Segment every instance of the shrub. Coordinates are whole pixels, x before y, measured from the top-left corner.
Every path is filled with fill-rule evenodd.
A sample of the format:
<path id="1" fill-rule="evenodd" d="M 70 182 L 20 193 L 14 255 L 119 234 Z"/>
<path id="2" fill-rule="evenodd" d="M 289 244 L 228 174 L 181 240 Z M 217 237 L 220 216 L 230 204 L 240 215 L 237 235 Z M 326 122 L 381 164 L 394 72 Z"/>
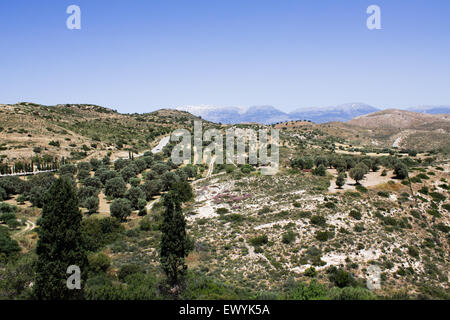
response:
<path id="1" fill-rule="evenodd" d="M 335 203 L 331 202 L 327 202 L 326 204 L 325 202 L 325 207 L 331 209 L 335 209 L 336 207 Z"/>
<path id="2" fill-rule="evenodd" d="M 369 290 L 364 288 L 343 287 L 345 288 L 332 288 L 329 293 L 330 299 L 333 300 L 374 300 L 378 297 Z"/>
<path id="3" fill-rule="evenodd" d="M 418 190 L 418 192 L 423 194 L 426 195 L 429 193 L 429 190 L 427 186 L 423 186 L 422 188 Z"/>
<path id="4" fill-rule="evenodd" d="M 413 257 L 416 258 L 420 257 L 419 256 L 419 251 L 415 248 L 411 246 L 409 246 L 408 249 L 408 254 Z"/>
<path id="5" fill-rule="evenodd" d="M 282 235 L 282 242 L 286 244 L 290 244 L 291 243 L 295 240 L 296 236 L 296 234 L 291 230 L 288 231 Z"/>
<path id="6" fill-rule="evenodd" d="M 389 197 L 389 193 L 385 191 L 380 191 L 376 194 L 378 194 L 378 196 L 382 197 L 387 198 Z"/>
<path id="7" fill-rule="evenodd" d="M 128 199 L 119 198 L 119 199 L 114 200 L 110 207 L 111 216 L 115 217 L 121 221 L 125 221 L 127 217 L 131 215 L 132 210 L 130 202 Z"/>
<path id="8" fill-rule="evenodd" d="M 432 197 L 435 202 L 439 202 L 447 200 L 446 199 L 446 197 L 442 194 L 438 192 L 431 192 L 429 195 Z"/>
<path id="9" fill-rule="evenodd" d="M 228 213 L 230 211 L 226 208 L 217 208 L 216 211 L 216 213 L 220 215 Z"/>
<path id="10" fill-rule="evenodd" d="M 2 187 L 0 187 L 0 201 L 3 201 L 7 199 L 7 194 L 4 188 Z"/>
<path id="11" fill-rule="evenodd" d="M 140 229 L 144 231 L 148 231 L 152 230 L 152 224 L 151 220 L 147 217 L 146 217 L 142 219 L 139 224 Z"/>
<path id="12" fill-rule="evenodd" d="M 335 283 L 334 284 L 340 288 L 345 288 L 343 287 L 351 286 L 354 282 L 353 276 L 348 272 L 342 269 L 336 269 L 338 270 L 332 271 L 329 277 L 331 282 Z"/>
<path id="13" fill-rule="evenodd" d="M 90 271 L 95 272 L 93 273 L 106 272 L 107 270 L 111 264 L 111 259 L 105 254 L 100 252 L 98 253 L 91 253 L 88 257 L 89 267 Z"/>
<path id="14" fill-rule="evenodd" d="M 304 273 L 305 276 L 310 277 L 311 277 L 311 278 L 316 276 L 317 274 L 317 273 L 316 269 L 312 266 L 308 268 L 307 268 Z"/>
<path id="15" fill-rule="evenodd" d="M 260 246 L 268 243 L 268 239 L 267 235 L 261 235 L 250 239 L 250 244 L 255 247 L 258 246 Z"/>
<path id="16" fill-rule="evenodd" d="M 358 211 L 354 210 L 351 210 L 349 214 L 351 217 L 357 220 L 360 220 L 362 218 L 362 214 Z"/>
<path id="17" fill-rule="evenodd" d="M 127 277 L 133 274 L 140 273 L 144 272 L 143 271 L 141 267 L 137 265 L 133 264 L 129 264 L 122 266 L 118 274 L 118 279 L 123 282 L 126 278 Z"/>
<path id="18" fill-rule="evenodd" d="M 310 222 L 315 225 L 324 226 L 326 224 L 326 220 L 323 216 L 315 215 L 310 218 Z"/>
<path id="19" fill-rule="evenodd" d="M 319 231 L 317 232 L 316 233 L 316 239 L 322 242 L 323 242 L 327 241 L 330 237 L 330 235 L 328 231 Z"/>
<path id="20" fill-rule="evenodd" d="M 59 170 L 59 174 L 62 175 L 69 175 L 73 177 L 76 174 L 77 170 L 76 166 L 72 164 L 67 164 L 62 166 L 61 166 Z"/>
<path id="21" fill-rule="evenodd" d="M 364 225 L 365 224 L 363 224 L 359 223 L 361 224 L 356 224 L 354 227 L 354 231 L 357 232 L 361 232 L 365 230 Z"/>

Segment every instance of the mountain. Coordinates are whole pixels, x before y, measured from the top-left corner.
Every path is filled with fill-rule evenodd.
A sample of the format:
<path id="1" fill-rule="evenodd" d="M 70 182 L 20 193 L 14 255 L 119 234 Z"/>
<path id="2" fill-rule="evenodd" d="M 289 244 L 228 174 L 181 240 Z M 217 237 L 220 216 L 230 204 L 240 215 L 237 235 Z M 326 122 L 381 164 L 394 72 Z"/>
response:
<path id="1" fill-rule="evenodd" d="M 336 106 L 314 108 L 300 109 L 290 113 L 291 120 L 310 120 L 316 123 L 322 123 L 336 121 L 340 121 L 344 122 L 352 119 L 358 116 L 367 114 L 379 111 L 379 109 L 369 105 L 362 103 L 349 103 Z"/>
<path id="2" fill-rule="evenodd" d="M 189 112 L 206 120 L 216 122 L 227 124 L 231 124 L 249 122 L 255 122 L 265 124 L 271 124 L 285 121 L 298 120 L 309 120 L 316 123 L 321 123 L 335 121 L 347 121 L 358 116 L 374 112 L 380 110 L 369 105 L 362 103 L 351 103 L 336 106 L 299 109 L 290 113 L 286 113 L 279 110 L 272 106 L 254 106 L 247 109 L 235 107 L 192 106 L 178 107 L 177 110 L 181 110 Z"/>
<path id="3" fill-rule="evenodd" d="M 448 105 L 443 105 L 439 106 L 422 106 L 407 108 L 406 110 L 410 111 L 423 113 L 430 114 L 450 114 L 450 106 Z"/>

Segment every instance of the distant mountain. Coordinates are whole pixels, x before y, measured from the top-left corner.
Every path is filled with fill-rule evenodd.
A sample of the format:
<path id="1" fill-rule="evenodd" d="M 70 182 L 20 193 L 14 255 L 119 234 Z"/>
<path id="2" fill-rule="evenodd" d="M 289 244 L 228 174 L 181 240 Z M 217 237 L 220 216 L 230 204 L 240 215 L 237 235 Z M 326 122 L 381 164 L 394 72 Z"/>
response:
<path id="1" fill-rule="evenodd" d="M 410 111 L 423 113 L 430 114 L 450 114 L 450 106 L 443 105 L 441 106 L 423 106 L 407 108 L 406 110 Z"/>
<path id="2" fill-rule="evenodd" d="M 314 108 L 300 109 L 290 113 L 291 120 L 310 120 L 316 123 L 322 123 L 336 121 L 340 121 L 344 122 L 352 119 L 358 116 L 367 114 L 379 111 L 379 109 L 369 105 L 362 103 L 349 103 L 336 106 Z"/>
<path id="3" fill-rule="evenodd" d="M 272 106 L 254 106 L 247 109 L 234 107 L 195 106 L 178 107 L 177 109 L 189 112 L 206 120 L 216 122 L 227 124 L 231 124 L 249 122 L 255 122 L 265 124 L 271 124 L 279 122 L 294 120 L 309 120 L 316 123 L 321 123 L 335 121 L 347 121 L 358 116 L 378 111 L 378 109 L 363 103 L 351 103 L 336 106 L 299 109 L 290 113 L 286 113 L 279 110 Z"/>

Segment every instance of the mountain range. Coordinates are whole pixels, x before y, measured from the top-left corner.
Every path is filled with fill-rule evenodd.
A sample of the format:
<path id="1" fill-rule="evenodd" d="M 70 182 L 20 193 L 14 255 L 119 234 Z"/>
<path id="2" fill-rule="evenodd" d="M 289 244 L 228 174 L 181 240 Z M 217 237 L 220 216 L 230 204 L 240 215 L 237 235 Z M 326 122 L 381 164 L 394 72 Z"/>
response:
<path id="1" fill-rule="evenodd" d="M 335 106 L 298 109 L 288 113 L 282 111 L 272 106 L 253 106 L 248 108 L 232 107 L 202 106 L 190 106 L 178 107 L 175 109 L 189 112 L 206 120 L 218 123 L 228 124 L 245 123 L 252 122 L 266 124 L 270 124 L 287 121 L 300 120 L 308 120 L 317 123 L 322 123 L 336 121 L 346 122 L 356 117 L 380 111 L 381 109 L 374 107 L 364 103 L 349 103 Z M 405 110 L 430 114 L 450 114 L 450 106 L 418 106 L 420 107 L 401 108 Z"/>

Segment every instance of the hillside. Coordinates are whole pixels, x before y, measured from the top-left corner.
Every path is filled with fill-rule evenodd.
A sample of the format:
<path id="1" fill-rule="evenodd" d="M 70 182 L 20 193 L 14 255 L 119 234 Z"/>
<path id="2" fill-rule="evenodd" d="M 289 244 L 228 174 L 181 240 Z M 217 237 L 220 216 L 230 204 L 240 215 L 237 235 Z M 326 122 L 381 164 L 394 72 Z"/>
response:
<path id="1" fill-rule="evenodd" d="M 20 103 L 12 105 L 0 105 L 0 155 L 10 161 L 28 159 L 32 157 L 45 155 L 69 158 L 77 160 L 103 156 L 109 153 L 112 159 L 119 157 L 128 157 L 128 150 L 137 153 L 150 149 L 158 137 L 165 135 L 177 128 L 191 126 L 191 121 L 198 118 L 186 112 L 181 111 L 164 109 L 144 114 L 121 114 L 111 109 L 93 105 L 66 104 L 66 105 L 47 106 L 30 103 Z"/>
<path id="2" fill-rule="evenodd" d="M 106 108 L 89 105 L 44 106 L 25 103 L 1 106 L 2 162 L 16 163 L 20 157 L 65 156 L 67 161 L 55 171 L 32 176 L 0 177 L 0 233 L 8 245 L 0 248 L 0 267 L 9 270 L 5 277 L 0 277 L 0 297 L 21 298 L 32 285 L 34 273 L 26 274 L 13 292 L 6 290 L 5 282 L 12 282 L 18 269 L 31 266 L 35 257 L 38 223 L 47 192 L 56 178 L 64 176 L 76 191 L 83 218 L 82 231 L 89 244 L 89 277 L 87 283 L 87 299 L 169 299 L 173 297 L 164 289 L 165 273 L 161 270 L 160 255 L 163 217 L 165 212 L 164 195 L 180 182 L 186 187 L 176 190 L 180 195 L 192 188 L 193 193 L 180 206 L 191 248 L 185 260 L 188 270 L 186 289 L 180 296 L 186 299 L 306 299 L 348 299 L 423 298 L 448 299 L 449 227 L 450 168 L 447 154 L 436 150 L 418 153 L 414 150 L 403 150 L 404 140 L 392 148 L 392 141 L 397 135 L 408 133 L 414 143 L 417 134 L 431 134 L 435 131 L 411 129 L 416 126 L 425 129 L 427 125 L 423 118 L 411 120 L 406 129 L 390 127 L 372 129 L 350 123 L 334 122 L 319 124 L 308 121 L 292 121 L 266 126 L 255 124 L 224 126 L 207 123 L 203 127 L 213 126 L 223 131 L 232 127 L 280 129 L 280 170 L 273 176 L 261 175 L 261 166 L 205 163 L 198 165 L 177 165 L 170 161 L 170 146 L 147 152 L 177 127 L 192 129 L 193 116 L 185 112 L 164 109 L 145 114 L 121 114 Z M 145 153 L 128 159 L 129 151 Z M 368 281 L 380 283 L 378 287 L 369 289 Z M 431 146 L 436 142 L 423 140 L 420 145 Z M 298 294 L 310 289 L 311 296 Z M 436 138 L 440 144 L 450 139 Z M 13 262 L 7 265 L 2 262 L 6 258 Z"/>
<path id="3" fill-rule="evenodd" d="M 348 122 L 349 124 L 367 128 L 382 129 L 404 129 L 431 130 L 437 130 L 441 129 L 447 132 L 450 132 L 450 115 L 446 114 L 439 115 L 431 114 L 427 114 L 409 111 L 393 109 L 388 109 L 356 117 Z"/>

